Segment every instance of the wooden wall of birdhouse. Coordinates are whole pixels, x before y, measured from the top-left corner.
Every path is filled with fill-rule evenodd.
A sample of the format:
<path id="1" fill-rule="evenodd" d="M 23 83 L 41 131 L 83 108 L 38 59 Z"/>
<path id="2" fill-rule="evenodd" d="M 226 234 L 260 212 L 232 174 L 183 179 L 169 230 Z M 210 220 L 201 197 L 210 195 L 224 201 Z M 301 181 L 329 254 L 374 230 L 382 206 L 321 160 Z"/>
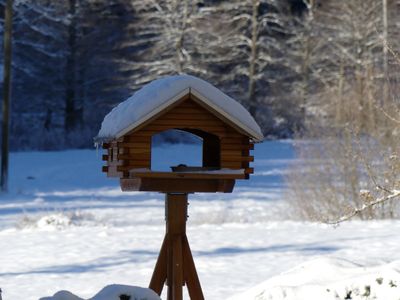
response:
<path id="1" fill-rule="evenodd" d="M 103 144 L 103 148 L 108 152 L 103 157 L 107 164 L 103 169 L 109 177 L 129 178 L 132 170 L 152 170 L 151 161 L 152 137 L 161 132 L 172 129 L 177 129 L 191 133 L 201 138 L 203 142 L 202 157 L 204 171 L 209 169 L 230 170 L 240 170 L 244 171 L 234 173 L 236 179 L 248 179 L 253 170 L 249 163 L 254 161 L 254 157 L 249 152 L 255 148 L 250 136 L 238 126 L 200 100 L 194 95 L 189 93 L 159 113 L 120 137 Z"/>

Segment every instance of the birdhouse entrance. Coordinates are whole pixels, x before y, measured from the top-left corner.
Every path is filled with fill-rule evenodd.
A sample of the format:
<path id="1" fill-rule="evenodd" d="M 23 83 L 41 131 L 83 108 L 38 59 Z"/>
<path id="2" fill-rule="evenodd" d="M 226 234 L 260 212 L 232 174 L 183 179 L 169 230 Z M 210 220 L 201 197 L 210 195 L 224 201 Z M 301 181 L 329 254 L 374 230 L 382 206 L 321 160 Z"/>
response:
<path id="1" fill-rule="evenodd" d="M 220 152 L 220 142 L 218 137 L 214 135 L 200 130 L 178 129 L 174 130 L 170 130 L 155 134 L 152 138 L 151 161 L 151 171 L 171 171 L 175 172 L 190 171 L 194 171 L 198 172 L 203 171 L 217 170 L 220 169 L 220 156 L 214 154 Z M 163 135 L 165 137 L 176 135 L 178 138 L 190 143 L 190 146 L 183 147 L 179 147 L 179 144 L 174 145 L 176 152 L 166 154 L 163 149 L 156 146 L 156 145 Z"/>

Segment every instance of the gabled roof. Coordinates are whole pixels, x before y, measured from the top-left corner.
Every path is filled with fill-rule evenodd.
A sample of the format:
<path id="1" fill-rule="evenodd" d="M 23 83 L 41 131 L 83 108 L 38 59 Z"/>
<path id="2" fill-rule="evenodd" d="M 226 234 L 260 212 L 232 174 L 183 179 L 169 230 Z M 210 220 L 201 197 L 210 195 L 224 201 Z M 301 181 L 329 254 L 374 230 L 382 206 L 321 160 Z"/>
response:
<path id="1" fill-rule="evenodd" d="M 103 141 L 118 138 L 133 130 L 151 118 L 156 116 L 186 95 L 191 94 L 211 109 L 221 115 L 234 124 L 255 141 L 259 142 L 263 140 L 263 135 L 260 128 L 248 111 L 239 103 L 209 83 L 196 77 L 188 75 L 178 75 L 165 77 L 151 82 L 144 86 L 128 99 L 121 103 L 105 116 L 96 140 Z"/>

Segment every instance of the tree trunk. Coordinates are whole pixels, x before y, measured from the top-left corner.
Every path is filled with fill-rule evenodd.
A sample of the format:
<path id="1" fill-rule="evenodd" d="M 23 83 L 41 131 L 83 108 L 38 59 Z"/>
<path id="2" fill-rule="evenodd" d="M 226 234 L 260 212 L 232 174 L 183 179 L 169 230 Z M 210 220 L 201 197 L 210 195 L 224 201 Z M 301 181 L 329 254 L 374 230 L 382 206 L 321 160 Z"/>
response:
<path id="1" fill-rule="evenodd" d="M 382 48 L 383 52 L 383 96 L 382 103 L 385 108 L 386 104 L 387 106 L 389 93 L 388 60 L 388 5 L 387 0 L 382 0 L 382 10 L 383 42 Z"/>
<path id="2" fill-rule="evenodd" d="M 2 131 L 2 146 L 1 169 L 1 190 L 5 193 L 8 189 L 8 166 L 9 144 L 9 125 L 11 89 L 11 70 L 12 48 L 12 0 L 7 0 L 5 9 L 4 32 L 4 67 L 3 90 L 4 94 L 3 99 Z"/>
<path id="3" fill-rule="evenodd" d="M 312 43 L 311 38 L 311 34 L 313 29 L 314 13 L 314 0 L 309 0 L 307 7 L 308 11 L 307 20 L 307 29 L 306 33 L 307 33 L 305 44 L 304 52 L 303 54 L 302 73 L 301 102 L 302 100 L 301 107 L 301 117 L 303 122 L 306 123 L 306 115 L 307 111 L 306 111 L 309 93 L 310 69 L 311 61 L 310 63 L 311 49 L 311 45 Z"/>
<path id="4" fill-rule="evenodd" d="M 349 114 L 344 106 L 344 98 L 343 100 L 344 92 L 344 85 L 345 81 L 344 66 L 344 59 L 345 58 L 341 57 L 340 62 L 338 84 L 338 90 L 336 106 L 335 115 L 335 126 L 339 126 L 344 125 L 348 117 L 344 114 Z"/>
<path id="5" fill-rule="evenodd" d="M 70 8 L 69 7 L 70 22 L 68 28 L 68 45 L 69 53 L 67 57 L 66 68 L 66 82 L 65 115 L 65 120 L 64 124 L 66 132 L 69 132 L 77 127 L 77 125 L 80 125 L 82 121 L 82 114 L 81 109 L 76 107 L 76 37 L 77 39 L 76 28 L 77 23 L 76 20 L 76 0 L 69 0 Z"/>
<path id="6" fill-rule="evenodd" d="M 255 78 L 257 54 L 257 50 L 258 28 L 258 12 L 260 1 L 258 0 L 253 0 L 252 11 L 252 23 L 251 42 L 251 46 L 250 44 L 251 49 L 249 63 L 249 77 L 248 94 L 248 98 L 249 112 L 254 116 L 257 109 L 257 103 L 255 97 Z"/>
<path id="7" fill-rule="evenodd" d="M 180 28 L 180 32 L 179 36 L 178 36 L 175 44 L 176 58 L 177 70 L 178 74 L 182 74 L 183 72 L 185 58 L 184 60 L 184 39 L 188 23 L 189 14 L 188 11 L 188 0 L 184 0 L 183 14 L 182 23 Z M 176 7 L 178 7 L 180 1 L 177 1 Z"/>

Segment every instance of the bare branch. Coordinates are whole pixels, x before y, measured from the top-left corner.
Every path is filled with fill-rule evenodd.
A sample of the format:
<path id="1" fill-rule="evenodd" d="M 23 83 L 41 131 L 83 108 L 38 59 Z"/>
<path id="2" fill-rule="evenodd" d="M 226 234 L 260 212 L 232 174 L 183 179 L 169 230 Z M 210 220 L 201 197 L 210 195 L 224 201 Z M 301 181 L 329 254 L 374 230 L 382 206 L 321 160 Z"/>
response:
<path id="1" fill-rule="evenodd" d="M 383 196 L 371 201 L 369 201 L 363 205 L 359 208 L 355 208 L 349 213 L 343 216 L 336 220 L 327 220 L 325 223 L 333 225 L 338 225 L 343 222 L 347 221 L 366 210 L 372 208 L 377 205 L 387 202 L 398 197 L 400 197 L 400 190 L 394 190 L 388 195 Z M 367 198 L 371 197 L 370 196 L 370 192 L 368 191 L 361 191 L 360 193 L 362 197 Z"/>

